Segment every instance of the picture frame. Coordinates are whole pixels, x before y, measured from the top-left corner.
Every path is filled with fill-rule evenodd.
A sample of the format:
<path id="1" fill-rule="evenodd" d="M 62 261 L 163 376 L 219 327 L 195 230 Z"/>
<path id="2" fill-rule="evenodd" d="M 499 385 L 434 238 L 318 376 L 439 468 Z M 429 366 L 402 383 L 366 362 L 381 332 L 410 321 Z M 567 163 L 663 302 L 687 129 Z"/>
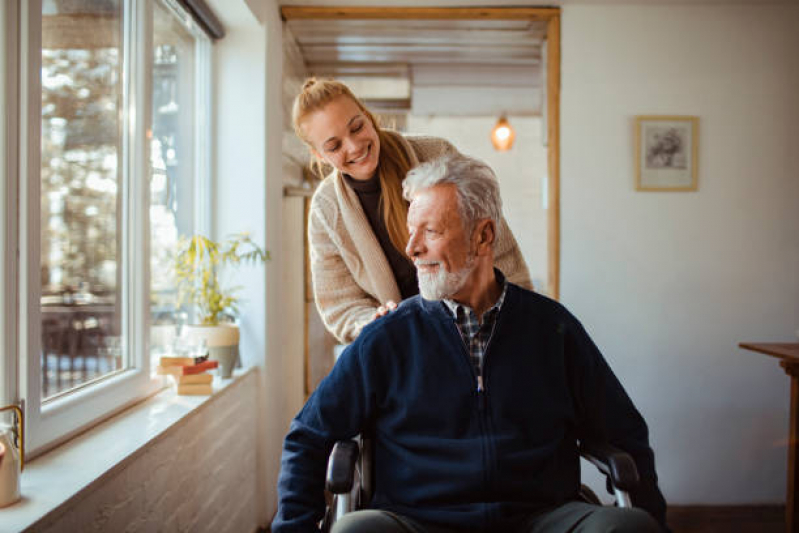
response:
<path id="1" fill-rule="evenodd" d="M 664 116 L 648 115 L 635 117 L 634 126 L 635 148 L 635 186 L 637 191 L 664 191 L 681 192 L 698 190 L 697 176 L 698 172 L 698 116 Z"/>

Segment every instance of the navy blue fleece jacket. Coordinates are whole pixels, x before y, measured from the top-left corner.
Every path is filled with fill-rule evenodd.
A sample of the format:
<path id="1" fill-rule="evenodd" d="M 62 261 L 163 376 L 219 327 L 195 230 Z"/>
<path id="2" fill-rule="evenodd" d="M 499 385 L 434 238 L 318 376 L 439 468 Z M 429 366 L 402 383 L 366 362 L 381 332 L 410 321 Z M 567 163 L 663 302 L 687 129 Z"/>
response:
<path id="1" fill-rule="evenodd" d="M 285 441 L 278 487 L 279 505 L 272 532 L 315 531 L 324 509 L 323 489 L 327 457 L 334 443 L 366 431 L 374 436 L 376 481 L 372 507 L 392 511 L 423 521 L 474 531 L 510 530 L 529 514 L 576 499 L 580 481 L 577 441 L 582 438 L 602 439 L 632 454 L 642 479 L 640 488 L 632 494 L 633 503 L 648 510 L 662 525 L 665 519 L 665 502 L 659 490 L 646 424 L 598 350 L 576 318 L 557 302 L 511 284 L 484 357 L 484 391 L 477 391 L 476 378 L 457 327 L 443 304 L 414 297 L 402 303 L 395 311 L 367 326 L 346 350 L 294 420 Z"/>

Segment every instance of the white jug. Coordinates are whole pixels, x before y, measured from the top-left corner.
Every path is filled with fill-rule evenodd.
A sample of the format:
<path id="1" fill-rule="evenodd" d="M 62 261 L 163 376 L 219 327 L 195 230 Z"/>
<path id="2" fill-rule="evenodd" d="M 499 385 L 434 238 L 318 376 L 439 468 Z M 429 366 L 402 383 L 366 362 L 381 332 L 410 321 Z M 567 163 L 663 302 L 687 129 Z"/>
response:
<path id="1" fill-rule="evenodd" d="M 21 409 L 15 405 L 1 408 L 0 411 L 12 409 L 16 412 L 16 429 L 0 424 L 0 507 L 4 507 L 17 502 L 20 498 L 20 476 L 24 461 L 23 438 L 23 421 Z M 20 449 L 15 444 L 15 435 L 19 436 Z"/>

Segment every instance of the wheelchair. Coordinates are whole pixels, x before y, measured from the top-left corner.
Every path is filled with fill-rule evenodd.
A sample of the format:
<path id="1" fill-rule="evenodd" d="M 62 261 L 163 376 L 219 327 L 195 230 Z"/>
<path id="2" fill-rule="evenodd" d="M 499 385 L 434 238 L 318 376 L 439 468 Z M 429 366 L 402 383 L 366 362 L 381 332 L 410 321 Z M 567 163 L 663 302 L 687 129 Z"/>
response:
<path id="1" fill-rule="evenodd" d="M 333 500 L 326 510 L 322 525 L 322 531 L 330 531 L 334 523 L 347 513 L 364 508 L 371 499 L 374 483 L 373 444 L 370 438 L 357 437 L 356 439 L 336 442 L 329 457 L 326 475 L 326 487 Z M 580 442 L 578 448 L 580 455 L 595 466 L 605 476 L 607 491 L 615 496 L 615 506 L 623 508 L 633 507 L 629 492 L 639 483 L 639 474 L 635 463 L 629 454 L 606 443 L 596 442 Z M 594 491 L 585 485 L 581 485 L 579 496 L 585 502 L 599 505 L 603 505 Z"/>

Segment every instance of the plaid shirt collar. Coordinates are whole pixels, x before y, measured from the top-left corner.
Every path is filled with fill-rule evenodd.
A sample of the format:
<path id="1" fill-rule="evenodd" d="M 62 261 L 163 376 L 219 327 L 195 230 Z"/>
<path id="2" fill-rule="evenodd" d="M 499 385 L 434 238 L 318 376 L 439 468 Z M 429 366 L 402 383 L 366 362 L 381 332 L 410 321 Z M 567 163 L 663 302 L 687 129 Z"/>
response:
<path id="1" fill-rule="evenodd" d="M 494 268 L 495 278 L 501 289 L 501 293 L 498 299 L 495 303 L 484 315 L 484 321 L 489 313 L 495 314 L 494 311 L 498 312 L 504 301 L 507 290 L 506 278 L 498 268 Z M 474 316 L 474 311 L 469 307 L 461 304 L 450 299 L 443 299 L 442 301 L 449 310 L 455 320 L 458 321 L 458 309 L 461 308 L 469 314 Z"/>
<path id="2" fill-rule="evenodd" d="M 500 310 L 504 301 L 507 290 L 507 284 L 504 277 L 500 271 L 495 269 L 496 280 L 501 285 L 501 293 L 497 301 L 483 315 L 482 323 L 480 323 L 473 309 L 450 299 L 444 299 L 443 302 L 450 311 L 454 319 L 466 347 L 478 381 L 478 387 L 482 390 L 482 374 L 484 355 Z"/>

